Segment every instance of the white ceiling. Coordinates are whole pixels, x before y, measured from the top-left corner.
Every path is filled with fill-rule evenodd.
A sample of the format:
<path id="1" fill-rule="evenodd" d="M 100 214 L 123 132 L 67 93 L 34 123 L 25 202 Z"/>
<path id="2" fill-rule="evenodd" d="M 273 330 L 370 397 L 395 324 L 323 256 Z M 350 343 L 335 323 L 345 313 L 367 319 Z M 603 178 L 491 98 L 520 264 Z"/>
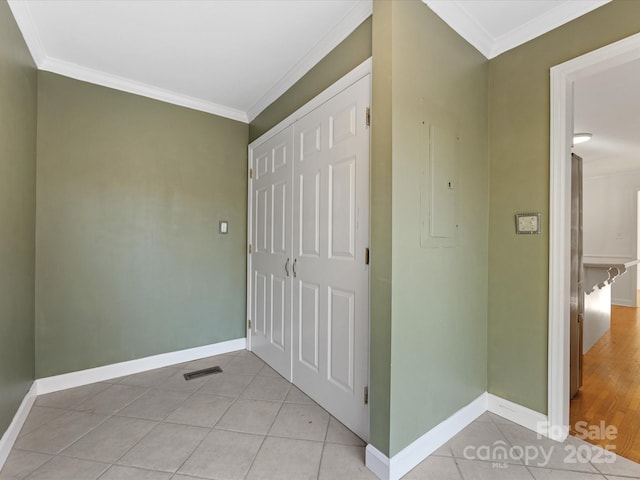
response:
<path id="1" fill-rule="evenodd" d="M 572 150 L 584 159 L 584 176 L 594 176 L 633 171 L 640 171 L 640 61 L 635 61 L 608 70 L 596 75 L 576 81 L 574 85 L 574 131 L 592 133 L 593 137 L 589 142 L 577 145 Z"/>
<path id="2" fill-rule="evenodd" d="M 17 0 L 7 0 L 39 69 L 247 122 L 252 120 L 299 79 L 371 14 L 373 0 Z M 423 0 L 431 9 L 489 59 L 606 3 L 609 0 Z"/>
<path id="3" fill-rule="evenodd" d="M 372 0 L 214 0 L 55 0 L 9 0 L 10 6 L 37 65 L 40 69 L 201 110 L 246 122 L 251 120 L 292 85 L 372 13 Z"/>
<path id="4" fill-rule="evenodd" d="M 609 2 L 611 0 L 423 0 L 431 9 L 487 58 L 491 59 L 502 53 L 545 33 Z"/>

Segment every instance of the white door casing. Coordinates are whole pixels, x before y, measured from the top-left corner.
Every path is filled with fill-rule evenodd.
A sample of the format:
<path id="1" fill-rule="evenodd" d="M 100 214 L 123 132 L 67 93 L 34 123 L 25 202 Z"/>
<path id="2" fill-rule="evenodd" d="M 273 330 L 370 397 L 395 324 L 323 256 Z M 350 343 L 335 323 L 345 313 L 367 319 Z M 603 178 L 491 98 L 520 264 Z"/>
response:
<path id="1" fill-rule="evenodd" d="M 548 417 L 547 436 L 561 442 L 567 437 L 569 430 L 569 350 L 570 232 L 571 178 L 570 159 L 573 129 L 573 82 L 579 79 L 587 77 L 628 62 L 640 59 L 640 33 L 588 53 L 551 68 L 550 97 L 551 124 L 550 129 L 550 195 L 549 228 L 549 328 L 548 353 Z"/>
<path id="2" fill-rule="evenodd" d="M 294 124 L 294 223 L 293 334 L 293 382 L 326 409 L 358 434 L 368 438 L 368 409 L 365 403 L 365 390 L 368 380 L 369 275 L 366 254 L 369 236 L 369 132 L 366 123 L 366 112 L 369 102 L 369 77 L 365 77 Z"/>
<path id="3" fill-rule="evenodd" d="M 249 248 L 247 277 L 248 347 L 286 378 L 298 386 L 338 419 L 366 440 L 369 434 L 369 410 L 365 396 L 369 372 L 369 269 L 367 264 L 369 235 L 369 128 L 366 120 L 370 103 L 370 59 L 348 74 L 249 147 L 249 165 L 251 172 L 248 195 L 249 213 L 248 236 Z"/>

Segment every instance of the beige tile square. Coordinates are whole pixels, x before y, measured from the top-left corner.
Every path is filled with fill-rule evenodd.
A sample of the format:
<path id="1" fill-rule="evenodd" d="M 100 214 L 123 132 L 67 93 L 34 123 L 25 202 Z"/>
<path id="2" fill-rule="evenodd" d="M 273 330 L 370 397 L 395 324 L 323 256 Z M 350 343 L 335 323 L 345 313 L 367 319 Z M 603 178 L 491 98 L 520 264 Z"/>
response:
<path id="1" fill-rule="evenodd" d="M 268 432 L 282 404 L 273 402 L 243 399 L 237 399 L 215 426 L 214 428 L 255 434 L 264 435 Z"/>
<path id="2" fill-rule="evenodd" d="M 165 421 L 174 423 L 185 424 L 204 427 L 213 427 L 229 408 L 233 401 L 233 397 L 222 396 L 210 394 L 198 394 L 196 393 L 185 401 L 167 417 Z"/>
<path id="3" fill-rule="evenodd" d="M 430 478 L 441 480 L 462 480 L 454 459 L 452 458 L 433 456 L 429 456 L 403 477 L 403 480 L 417 480 L 432 479 Z"/>
<path id="4" fill-rule="evenodd" d="M 18 439 L 15 444 L 15 448 L 51 454 L 57 454 L 104 421 L 107 417 L 103 415 L 91 414 L 79 412 L 68 412 L 63 415 L 52 420 Z"/>
<path id="5" fill-rule="evenodd" d="M 254 377 L 241 394 L 241 398 L 246 398 L 258 400 L 262 400 L 282 402 L 286 397 L 291 386 L 289 382 L 280 377 L 266 376 L 261 376 L 259 375 Z"/>
<path id="6" fill-rule="evenodd" d="M 492 462 L 472 461 L 462 459 L 458 459 L 457 462 L 464 480 L 532 480 L 532 476 L 524 465 L 507 464 L 504 466 L 498 466 Z M 446 459 L 446 457 L 432 457 L 435 458 Z"/>
<path id="7" fill-rule="evenodd" d="M 284 402 L 291 403 L 305 403 L 316 404 L 316 402 L 314 401 L 299 389 L 296 386 L 292 385 L 290 390 Z"/>
<path id="8" fill-rule="evenodd" d="M 260 370 L 258 373 L 259 376 L 266 376 L 273 377 L 282 378 L 284 379 L 278 372 L 269 366 L 269 365 L 265 364 Z"/>
<path id="9" fill-rule="evenodd" d="M 219 430 L 212 430 L 180 469 L 179 473 L 218 480 L 240 480 L 244 479 L 264 439 L 262 436 Z"/>
<path id="10" fill-rule="evenodd" d="M 319 480 L 333 480 L 341 478 L 352 480 L 377 480 L 377 477 L 365 466 L 365 454 L 364 447 L 347 445 L 325 444 L 320 467 Z"/>
<path id="11" fill-rule="evenodd" d="M 156 426 L 156 422 L 145 420 L 121 417 L 111 417 L 61 453 L 65 455 L 108 463 L 112 463 L 116 461 Z"/>
<path id="12" fill-rule="evenodd" d="M 28 480 L 96 480 L 108 467 L 108 465 L 100 463 L 68 457 L 58 456 L 43 465 L 28 476 Z"/>
<path id="13" fill-rule="evenodd" d="M 334 417 L 330 417 L 328 429 L 326 437 L 326 442 L 338 444 L 361 446 L 365 446 L 365 443 L 356 435 L 335 418 Z"/>
<path id="14" fill-rule="evenodd" d="M 571 444 L 572 437 L 564 444 L 543 437 L 539 438 L 537 434 L 526 428 L 513 424 L 498 424 L 499 428 L 513 447 L 521 447 L 522 450 L 526 449 L 527 455 L 523 462 L 530 466 L 551 469 L 561 469 L 596 473 L 598 471 L 587 460 L 583 462 L 569 462 L 570 458 L 570 453 L 567 449 L 573 448 Z M 588 448 L 593 448 L 590 444 Z"/>
<path id="15" fill-rule="evenodd" d="M 491 412 L 486 412 L 486 416 L 487 416 L 497 424 L 515 425 L 516 424 L 512 422 L 503 417 L 502 417 Z"/>
<path id="16" fill-rule="evenodd" d="M 4 465 L 0 471 L 0 479 L 22 479 L 42 465 L 53 457 L 50 455 L 12 449 Z"/>
<path id="17" fill-rule="evenodd" d="M 148 470 L 140 469 L 132 467 L 112 466 L 100 478 L 99 480 L 169 480 L 172 475 L 171 473 Z"/>
<path id="18" fill-rule="evenodd" d="M 265 364 L 262 360 L 250 352 L 245 352 L 247 353 L 238 354 L 229 362 L 224 370 L 226 373 L 255 375 L 262 369 Z"/>
<path id="19" fill-rule="evenodd" d="M 208 429 L 183 425 L 171 424 L 160 424 L 122 458 L 118 462 L 118 464 L 152 470 L 175 472 L 196 448 L 208 432 Z"/>
<path id="20" fill-rule="evenodd" d="M 475 422 L 479 422 L 490 423 L 494 422 L 493 418 L 491 416 L 490 412 L 485 412 L 479 416 L 475 421 Z"/>
<path id="21" fill-rule="evenodd" d="M 118 412 L 118 415 L 133 417 L 151 420 L 163 420 L 188 398 L 190 394 L 181 392 L 168 391 L 164 390 L 150 389 L 127 407 Z"/>
<path id="22" fill-rule="evenodd" d="M 249 375 L 237 375 L 226 373 L 214 375 L 207 379 L 207 380 L 199 390 L 200 393 L 212 393 L 222 395 L 237 396 L 241 394 L 242 392 L 255 376 Z"/>
<path id="23" fill-rule="evenodd" d="M 267 437 L 264 442 L 247 476 L 247 480 L 317 480 L 323 444 L 318 442 L 271 437 Z"/>
<path id="24" fill-rule="evenodd" d="M 321 408 L 315 405 L 295 404 L 288 404 L 284 403 L 269 432 L 270 436 L 319 441 L 324 442 L 329 421 L 329 414 Z"/>
<path id="25" fill-rule="evenodd" d="M 448 444 L 456 458 L 472 459 L 476 457 L 475 453 L 479 447 L 488 448 L 490 452 L 497 452 L 500 445 L 509 449 L 509 445 L 505 437 L 494 423 L 482 422 L 474 422 L 469 425 L 448 442 Z M 522 462 L 514 458 L 508 458 L 507 462 L 514 464 L 522 464 Z M 501 459 L 496 457 L 496 462 Z"/>
<path id="26" fill-rule="evenodd" d="M 453 456 L 453 454 L 450 447 L 448 443 L 435 450 L 432 454 L 434 456 Z"/>
<path id="27" fill-rule="evenodd" d="M 175 373 L 154 387 L 155 388 L 163 390 L 169 390 L 190 393 L 197 391 L 200 387 L 206 383 L 209 378 L 208 376 L 193 378 L 195 379 L 187 380 L 184 378 L 184 374 L 189 372 L 189 370 L 178 370 L 174 369 Z"/>
<path id="28" fill-rule="evenodd" d="M 535 479 L 536 480 L 605 480 L 605 477 L 601 475 L 588 473 L 563 470 L 554 470 L 543 468 L 532 467 L 528 469 Z M 613 477 L 607 477 L 610 479 Z"/>
<path id="29" fill-rule="evenodd" d="M 45 407 L 41 407 L 34 405 L 31 410 L 20 432 L 21 436 L 26 434 L 47 423 L 53 419 L 64 415 L 66 411 L 62 409 Z"/>
<path id="30" fill-rule="evenodd" d="M 205 358 L 174 366 L 181 369 L 181 370 L 190 371 L 205 369 L 217 366 L 221 367 L 224 370 L 229 363 L 234 357 L 234 354 L 224 354 Z"/>
<path id="31" fill-rule="evenodd" d="M 94 383 L 91 384 L 38 396 L 34 405 L 41 407 L 47 407 L 67 409 L 71 409 L 86 400 L 111 386 L 106 383 Z"/>
<path id="32" fill-rule="evenodd" d="M 156 369 L 126 376 L 119 380 L 120 384 L 130 385 L 144 387 L 152 387 L 165 381 L 175 373 L 175 369 L 168 367 L 163 367 L 165 368 Z"/>
<path id="33" fill-rule="evenodd" d="M 111 386 L 73 408 L 78 411 L 82 411 L 90 413 L 113 414 L 127 406 L 145 393 L 146 388 L 126 385 L 111 384 Z"/>
<path id="34" fill-rule="evenodd" d="M 592 463 L 599 472 L 610 478 L 610 476 L 623 476 L 634 478 L 640 478 L 640 464 L 627 459 L 620 456 L 616 456 L 614 461 L 610 463 L 606 462 L 607 455 L 602 455 L 600 449 L 583 441 L 569 437 L 568 441 L 573 441 L 577 444 L 589 445 L 589 447 L 593 448 L 591 457 Z"/>

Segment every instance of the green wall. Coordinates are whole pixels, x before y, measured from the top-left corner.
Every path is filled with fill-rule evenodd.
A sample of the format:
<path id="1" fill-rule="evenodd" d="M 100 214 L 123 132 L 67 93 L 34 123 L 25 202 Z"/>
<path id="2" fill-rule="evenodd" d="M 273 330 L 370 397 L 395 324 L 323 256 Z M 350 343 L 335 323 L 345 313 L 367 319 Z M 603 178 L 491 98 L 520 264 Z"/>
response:
<path id="1" fill-rule="evenodd" d="M 36 374 L 39 378 L 232 339 L 245 337 L 247 124 L 39 71 L 37 193 Z M 218 235 L 218 220 L 229 220 L 229 235 Z"/>
<path id="2" fill-rule="evenodd" d="M 264 110 L 250 123 L 249 132 L 249 141 L 251 142 L 256 139 L 283 120 L 293 112 L 307 103 L 362 62 L 371 57 L 371 18 L 369 17 L 344 40 L 281 96 Z"/>
<path id="3" fill-rule="evenodd" d="M 547 413 L 548 272 L 549 152 L 550 67 L 571 59 L 640 31 L 640 1 L 616 0 L 592 12 L 508 52 L 490 61 L 490 200 L 488 382 L 490 392 L 540 412 Z M 541 212 L 543 217 L 542 234 L 538 236 L 516 236 L 514 232 L 514 214 L 519 212 Z"/>
<path id="4" fill-rule="evenodd" d="M 487 390 L 487 334 L 488 192 L 488 110 L 489 62 L 419 0 L 391 2 L 392 97 L 392 286 L 390 430 L 389 452 L 392 456 Z M 443 110 L 459 120 L 459 221 L 458 246 L 449 248 L 421 248 L 421 193 L 422 168 L 421 143 L 422 123 Z"/>
<path id="5" fill-rule="evenodd" d="M 0 437 L 4 433 L 34 378 L 34 293 L 35 271 L 35 198 L 37 87 L 37 73 L 29 52 L 6 2 L 0 0 Z"/>
<path id="6" fill-rule="evenodd" d="M 392 83 L 392 3 L 385 1 L 373 1 L 372 49 L 373 57 L 372 88 L 370 178 L 370 211 L 371 233 L 370 248 L 371 254 L 370 289 L 370 443 L 387 456 L 389 452 L 391 373 L 391 305 L 392 283 L 392 212 L 392 123 L 391 119 L 392 107 L 391 93 Z"/>

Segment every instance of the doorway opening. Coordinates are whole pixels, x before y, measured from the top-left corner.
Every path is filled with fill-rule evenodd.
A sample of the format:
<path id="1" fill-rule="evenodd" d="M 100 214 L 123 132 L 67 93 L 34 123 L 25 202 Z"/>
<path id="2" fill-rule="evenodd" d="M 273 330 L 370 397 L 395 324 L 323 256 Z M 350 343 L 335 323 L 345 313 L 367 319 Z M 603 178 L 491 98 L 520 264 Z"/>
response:
<path id="1" fill-rule="evenodd" d="M 574 132 L 574 87 L 577 82 L 640 60 L 640 35 L 635 35 L 626 39 L 551 68 L 551 132 L 550 225 L 549 328 L 549 387 L 548 408 L 549 436 L 557 440 L 564 440 L 571 430 L 576 433 L 576 417 L 570 414 L 570 339 L 571 335 L 570 310 L 571 258 L 570 254 L 571 230 L 571 168 L 572 136 Z M 613 228 L 614 241 L 626 241 L 629 251 L 619 252 L 600 243 L 601 250 L 597 250 L 585 240 L 585 254 L 589 252 L 604 263 L 611 262 L 622 266 L 616 271 L 605 268 L 607 275 L 599 284 L 610 285 L 611 278 L 629 268 L 638 255 L 637 187 L 627 195 L 626 214 L 631 216 L 632 225 L 625 225 L 626 230 Z M 626 420 L 621 418 L 622 404 L 614 402 L 607 402 L 608 413 L 602 417 L 605 423 L 597 425 L 605 436 L 607 424 L 624 424 Z M 632 288 L 627 294 L 627 306 L 614 306 L 613 321 L 619 310 L 636 306 L 638 274 L 633 270 L 624 277 Z M 621 321 L 620 328 L 614 327 L 607 334 L 609 343 L 615 342 L 619 331 L 626 332 L 626 337 L 634 337 Z M 591 372 L 585 356 L 584 383 Z M 603 336 L 595 342 L 592 349 L 599 349 L 598 344 L 606 340 Z M 588 281 L 585 274 L 585 290 L 592 291 Z M 603 212 L 610 218 L 614 216 L 613 210 Z M 588 427 L 595 417 L 591 417 L 583 427 Z M 617 303 L 623 303 L 625 298 L 619 297 Z M 627 324 L 635 321 L 627 317 Z M 585 155 L 585 165 L 590 160 Z M 589 208 L 585 199 L 585 209 Z M 640 390 L 635 390 L 636 397 Z"/>

